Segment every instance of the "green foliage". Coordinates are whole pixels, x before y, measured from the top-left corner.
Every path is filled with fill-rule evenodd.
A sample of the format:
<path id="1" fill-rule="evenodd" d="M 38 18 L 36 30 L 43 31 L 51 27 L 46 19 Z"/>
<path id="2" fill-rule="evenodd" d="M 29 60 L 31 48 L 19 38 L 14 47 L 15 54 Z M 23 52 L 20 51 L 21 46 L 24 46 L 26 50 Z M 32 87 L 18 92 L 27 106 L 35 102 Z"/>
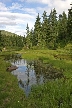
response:
<path id="1" fill-rule="evenodd" d="M 58 43 L 61 47 L 66 45 L 67 41 L 67 17 L 64 11 L 61 16 L 61 14 L 59 15 L 58 26 L 58 36 L 57 41 Z"/>
<path id="2" fill-rule="evenodd" d="M 36 21 L 34 27 L 34 32 L 33 41 L 33 45 L 38 46 L 40 45 L 41 41 L 41 24 L 39 14 L 38 12 L 38 15 L 36 19 Z"/>
<path id="3" fill-rule="evenodd" d="M 64 50 L 59 50 L 59 49 L 57 50 L 26 50 L 18 51 L 23 54 L 22 55 L 23 58 L 32 59 L 39 59 L 43 61 L 44 65 L 48 63 L 52 65 L 54 68 L 61 69 L 59 68 L 63 69 L 65 77 L 61 79 L 52 80 L 47 82 L 44 84 L 36 86 L 36 85 L 32 87 L 31 93 L 30 93 L 28 97 L 26 97 L 23 91 L 18 87 L 18 83 L 16 77 L 14 76 L 10 73 L 6 71 L 7 67 L 11 65 L 10 63 L 4 61 L 5 56 L 7 55 L 11 55 L 15 53 L 16 52 L 10 52 L 5 51 L 0 53 L 0 107 L 9 108 L 41 108 L 71 108 L 72 106 L 72 61 L 68 59 L 67 60 L 63 59 L 55 58 L 55 56 L 62 57 L 60 58 L 64 57 L 65 53 L 68 55 L 69 53 L 69 51 L 62 49 Z"/>
<path id="4" fill-rule="evenodd" d="M 4 61 L 4 57 L 2 55 L 6 54 L 10 54 L 8 53 L 3 53 L 2 51 L 2 54 L 0 52 L 0 108 L 4 108 L 2 107 L 7 108 L 15 108 L 19 107 L 20 108 L 24 107 L 22 104 L 22 98 L 24 102 L 25 96 L 22 90 L 18 87 L 18 83 L 16 77 L 12 75 L 10 75 L 12 74 L 6 71 L 6 70 L 9 65 L 10 67 L 10 63 L 8 63 Z"/>
<path id="5" fill-rule="evenodd" d="M 45 84 L 44 84 L 40 86 L 40 85 L 36 87 L 33 87 L 32 92 L 30 95 L 29 100 L 29 104 L 30 102 L 29 107 L 29 108 L 33 107 L 38 108 L 71 108 L 72 106 L 72 91 L 71 93 L 72 89 L 72 81 L 71 83 L 72 79 L 68 80 L 70 79 L 62 79 L 60 80 L 50 81 Z"/>
<path id="6" fill-rule="evenodd" d="M 41 45 L 46 47 L 48 43 L 48 38 L 50 34 L 50 29 L 49 22 L 48 18 L 47 13 L 45 10 L 42 16 L 43 18 L 42 27 L 41 32 L 42 30 L 42 39 L 43 45 Z"/>
<path id="7" fill-rule="evenodd" d="M 72 51 L 72 44 L 67 44 L 65 47 L 66 50 L 70 52 L 71 55 Z"/>
<path id="8" fill-rule="evenodd" d="M 25 44 L 25 38 L 21 36 L 19 36 L 15 34 L 5 31 L 2 31 L 1 29 L 0 34 L 0 47 L 8 49 L 6 48 L 14 48 L 12 49 L 16 48 L 15 49 L 19 47 L 20 48 L 22 48 Z"/>
<path id="9" fill-rule="evenodd" d="M 69 42 L 72 42 L 72 6 L 71 9 L 68 9 L 68 21 L 67 25 L 68 37 Z M 72 5 L 71 3 L 70 5 Z"/>
<path id="10" fill-rule="evenodd" d="M 63 10 L 63 13 L 59 15 L 58 19 L 57 17 L 57 13 L 55 8 L 52 10 L 51 11 L 49 15 L 48 16 L 46 11 L 43 12 L 42 17 L 43 20 L 42 21 L 38 12 L 38 14 L 36 18 L 36 20 L 34 26 L 30 31 L 28 24 L 27 22 L 26 33 L 26 37 L 24 34 L 24 37 L 16 35 L 17 34 L 12 33 L 2 30 L 0 32 L 0 47 L 10 47 L 8 46 L 13 47 L 18 47 L 23 48 L 23 47 L 27 49 L 38 49 L 36 48 L 41 49 L 46 48 L 50 49 L 54 49 L 55 50 L 60 47 L 60 48 L 64 48 L 68 43 L 72 43 L 72 6 L 71 9 L 68 10 L 68 19 L 65 12 Z"/>
<path id="11" fill-rule="evenodd" d="M 57 18 L 56 14 L 57 14 L 55 9 L 54 7 L 53 12 L 51 9 L 51 12 L 49 16 L 50 29 L 50 33 L 48 41 L 48 47 L 52 48 L 50 49 L 55 49 L 56 44 L 55 46 L 56 43 L 57 33 L 58 33 L 57 28 Z"/>
<path id="12" fill-rule="evenodd" d="M 36 46 L 41 47 L 45 47 L 49 49 L 57 49 L 59 47 L 63 48 L 68 43 L 72 43 L 72 6 L 70 10 L 69 8 L 68 17 L 68 19 L 65 12 L 63 10 L 63 13 L 59 15 L 58 19 L 57 16 L 56 10 L 54 7 L 53 11 L 52 9 L 49 15 L 48 16 L 46 11 L 44 11 L 42 15 L 43 20 L 41 23 L 40 19 L 41 19 L 39 16 L 39 12 L 35 22 L 34 29 L 33 31 L 33 28 L 30 32 L 28 28 L 29 35 L 28 33 L 27 37 L 28 37 L 26 41 L 28 41 L 26 42 L 30 44 L 28 45 L 32 47 L 30 48 L 34 47 L 38 47 Z"/>

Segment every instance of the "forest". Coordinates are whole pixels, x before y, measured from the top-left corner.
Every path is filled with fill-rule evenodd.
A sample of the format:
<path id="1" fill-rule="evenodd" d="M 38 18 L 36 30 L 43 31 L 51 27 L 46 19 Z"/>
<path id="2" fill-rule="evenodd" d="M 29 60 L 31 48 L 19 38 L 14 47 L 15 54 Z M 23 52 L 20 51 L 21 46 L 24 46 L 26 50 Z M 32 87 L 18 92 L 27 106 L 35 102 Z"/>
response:
<path id="1" fill-rule="evenodd" d="M 17 47 L 15 48 L 19 47 L 21 48 L 25 47 L 23 48 L 36 49 L 46 49 L 44 48 L 53 49 L 62 48 L 66 46 L 67 44 L 72 43 L 72 6 L 71 9 L 68 9 L 68 17 L 64 11 L 63 12 L 61 15 L 60 13 L 58 17 L 57 14 L 55 7 L 53 10 L 52 9 L 49 15 L 48 16 L 46 11 L 43 12 L 42 17 L 41 19 L 38 12 L 38 17 L 37 15 L 36 20 L 34 26 L 30 31 L 29 27 L 27 22 L 26 32 L 26 35 L 22 36 L 19 36 L 15 34 L 6 32 L 7 31 L 1 30 L 0 31 L 0 45 L 1 49 L 3 47 Z M 41 20 L 42 18 L 42 22 Z"/>

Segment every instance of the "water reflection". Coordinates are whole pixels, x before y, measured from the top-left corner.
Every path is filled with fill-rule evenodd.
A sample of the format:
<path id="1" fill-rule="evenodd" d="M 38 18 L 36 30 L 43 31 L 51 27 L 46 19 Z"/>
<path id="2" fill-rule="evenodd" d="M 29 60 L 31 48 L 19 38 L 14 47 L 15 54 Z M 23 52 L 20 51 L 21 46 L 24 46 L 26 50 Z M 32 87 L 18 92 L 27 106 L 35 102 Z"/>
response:
<path id="1" fill-rule="evenodd" d="M 19 68 L 13 71 L 12 70 L 12 74 L 17 76 L 19 84 L 19 87 L 23 89 L 25 92 L 27 96 L 28 96 L 28 95 L 30 92 L 32 85 L 36 85 L 34 84 L 38 85 L 36 84 L 41 84 L 47 81 L 48 80 L 59 78 L 61 78 L 63 76 L 63 72 L 60 71 L 62 70 L 58 70 L 54 68 L 49 64 L 46 65 L 48 66 L 45 65 L 40 61 L 39 60 L 35 61 L 30 61 L 22 59 L 17 59 L 19 60 L 15 60 L 11 61 L 12 65 L 16 65 L 18 68 L 19 66 Z"/>

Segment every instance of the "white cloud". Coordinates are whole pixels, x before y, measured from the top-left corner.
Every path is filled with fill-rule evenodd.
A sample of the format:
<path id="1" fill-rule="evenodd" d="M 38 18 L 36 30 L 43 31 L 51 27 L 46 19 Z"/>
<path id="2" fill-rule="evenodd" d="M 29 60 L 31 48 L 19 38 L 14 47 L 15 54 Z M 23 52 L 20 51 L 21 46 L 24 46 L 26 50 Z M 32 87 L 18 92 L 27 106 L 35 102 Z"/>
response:
<path id="1" fill-rule="evenodd" d="M 50 10 L 54 8 L 56 8 L 56 9 L 58 13 L 62 13 L 64 10 L 67 14 L 67 11 L 70 7 L 71 0 L 27 0 L 27 2 L 34 3 L 32 2 L 37 3 L 46 4 L 47 5 L 45 10 L 47 11 L 47 7 L 48 5 L 48 10 Z M 39 7 L 41 8 L 43 7 Z M 42 9 L 42 10 L 43 10 L 44 9 Z"/>
<path id="2" fill-rule="evenodd" d="M 5 3 L 4 5 L 1 1 L 0 3 L 0 11 L 7 11 L 8 10 L 5 5 Z"/>
<path id="3" fill-rule="evenodd" d="M 25 13 L 34 14 L 32 15 L 37 15 L 36 9 L 32 8 L 22 8 L 22 9 Z"/>
<path id="4" fill-rule="evenodd" d="M 36 3 L 40 3 L 40 6 L 33 8 L 34 6 L 30 8 L 31 7 L 28 7 L 24 6 L 23 2 L 22 4 L 17 3 L 19 2 L 12 3 L 12 5 L 10 6 L 6 6 L 4 3 L 0 2 L 0 26 L 1 30 L 2 28 L 8 31 L 16 33 L 20 35 L 20 34 L 22 35 L 26 32 L 25 28 L 26 29 L 27 22 L 29 25 L 30 30 L 34 25 L 36 18 L 37 14 L 40 13 L 40 17 L 41 17 L 44 11 L 44 10 L 49 14 L 51 10 L 51 9 L 56 8 L 58 14 L 63 13 L 61 12 L 65 11 L 67 15 L 68 11 L 68 10 L 70 7 L 71 0 L 17 0 L 19 1 L 29 3 L 33 5 L 33 2 L 35 6 Z M 43 5 L 43 6 L 41 5 L 42 3 Z M 10 1 L 12 0 L 8 0 Z"/>
<path id="5" fill-rule="evenodd" d="M 10 7 L 6 7 L 5 4 L 1 3 L 0 4 L 1 8 L 2 6 L 0 13 L 0 29 L 4 28 L 4 29 L 9 31 L 12 32 L 16 33 L 20 35 L 20 34 L 23 35 L 24 35 L 26 31 L 25 31 L 27 23 L 29 23 L 30 27 L 30 29 L 33 27 L 34 23 L 33 24 L 35 17 L 34 19 L 34 15 L 27 14 L 29 9 L 29 8 L 26 8 L 25 11 L 27 13 L 22 13 L 12 12 L 8 11 L 11 10 L 12 11 L 16 6 L 17 8 L 15 9 L 19 9 L 23 10 L 24 9 L 20 7 L 23 7 L 17 3 L 13 4 L 12 5 L 10 9 Z M 30 9 L 31 11 L 29 13 L 35 14 L 35 10 L 34 10 L 30 8 Z"/>
<path id="6" fill-rule="evenodd" d="M 0 0 L 0 2 L 11 2 L 13 0 Z"/>
<path id="7" fill-rule="evenodd" d="M 27 1 L 25 0 L 18 0 L 21 2 Z"/>
<path id="8" fill-rule="evenodd" d="M 57 0 L 57 3 L 56 0 L 54 0 L 52 8 L 53 7 L 54 8 L 55 7 L 57 11 L 58 14 L 63 12 L 64 11 L 65 11 L 67 15 L 68 10 L 70 7 L 71 0 Z"/>
<path id="9" fill-rule="evenodd" d="M 5 30 L 10 32 L 15 33 L 19 35 L 23 35 L 22 36 L 24 35 L 26 31 L 25 28 L 21 28 L 23 27 L 19 25 L 13 26 L 7 25 L 9 26 L 6 26 Z"/>
<path id="10" fill-rule="evenodd" d="M 8 9 L 13 10 L 19 9 L 18 10 L 22 8 L 22 5 L 16 2 L 17 3 L 12 3 L 12 6 Z"/>

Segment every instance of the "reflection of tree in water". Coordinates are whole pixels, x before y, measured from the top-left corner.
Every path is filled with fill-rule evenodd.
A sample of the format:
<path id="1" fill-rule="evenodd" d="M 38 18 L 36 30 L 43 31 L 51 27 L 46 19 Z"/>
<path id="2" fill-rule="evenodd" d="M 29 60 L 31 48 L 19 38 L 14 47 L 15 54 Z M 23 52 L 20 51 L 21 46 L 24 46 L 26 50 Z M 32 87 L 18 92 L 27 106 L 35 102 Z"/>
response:
<path id="1" fill-rule="evenodd" d="M 26 88 L 24 89 L 28 90 L 28 88 L 30 81 L 30 77 L 29 79 L 30 75 L 30 71 L 34 68 L 32 68 L 33 64 L 32 62 L 24 60 L 25 61 L 23 61 L 25 65 L 26 63 L 26 73 L 27 77 L 26 81 L 23 82 L 21 79 L 19 82 L 22 88 Z"/>
<path id="2" fill-rule="evenodd" d="M 38 61 L 35 61 L 34 64 L 34 69 L 36 74 L 37 82 L 39 83 L 41 75 L 43 75 L 43 79 L 44 78 L 43 80 L 46 80 L 47 78 L 47 80 L 50 79 L 62 78 L 63 76 L 63 71 L 60 69 L 58 69 L 54 67 L 50 64 L 46 64 L 42 63 L 39 59 Z"/>
<path id="3" fill-rule="evenodd" d="M 35 61 L 34 64 L 34 68 L 36 76 L 37 84 L 41 83 L 40 82 L 40 79 L 42 75 L 42 66 L 40 65 L 42 65 L 40 61 Z"/>
<path id="4" fill-rule="evenodd" d="M 30 68 L 28 64 L 27 65 L 27 71 L 26 69 L 27 73 L 27 82 L 26 83 L 28 89 L 29 81 L 30 83 L 29 76 Z"/>

